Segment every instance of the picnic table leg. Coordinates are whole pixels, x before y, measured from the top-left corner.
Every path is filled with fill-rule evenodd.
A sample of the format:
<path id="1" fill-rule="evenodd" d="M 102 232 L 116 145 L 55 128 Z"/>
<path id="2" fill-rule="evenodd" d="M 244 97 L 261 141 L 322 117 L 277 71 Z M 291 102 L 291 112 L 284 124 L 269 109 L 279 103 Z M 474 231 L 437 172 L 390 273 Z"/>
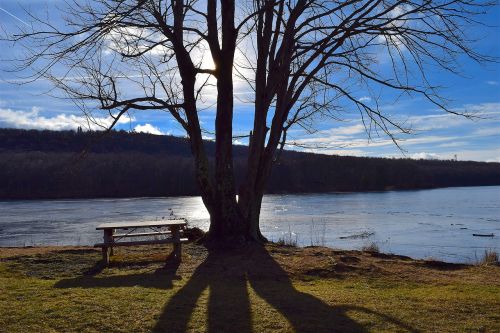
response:
<path id="1" fill-rule="evenodd" d="M 102 248 L 102 257 L 103 261 L 106 266 L 109 264 L 110 251 L 110 247 L 105 245 Z M 114 232 L 110 229 L 104 229 L 104 244 L 108 244 L 112 242 L 112 234 Z"/>
<path id="2" fill-rule="evenodd" d="M 173 226 L 171 229 L 172 234 L 174 243 L 173 242 L 174 252 L 174 258 L 178 261 L 180 262 L 181 260 L 181 253 L 182 253 L 181 249 L 180 230 L 179 226 Z"/>
<path id="3" fill-rule="evenodd" d="M 111 229 L 110 232 L 110 241 L 113 242 L 114 242 L 113 233 L 114 235 L 114 229 Z M 114 248 L 112 245 L 110 248 L 110 256 L 113 256 L 114 254 Z"/>
<path id="4" fill-rule="evenodd" d="M 102 249 L 102 260 L 105 266 L 109 265 L 109 252 L 110 252 L 108 247 L 107 246 L 103 246 Z"/>

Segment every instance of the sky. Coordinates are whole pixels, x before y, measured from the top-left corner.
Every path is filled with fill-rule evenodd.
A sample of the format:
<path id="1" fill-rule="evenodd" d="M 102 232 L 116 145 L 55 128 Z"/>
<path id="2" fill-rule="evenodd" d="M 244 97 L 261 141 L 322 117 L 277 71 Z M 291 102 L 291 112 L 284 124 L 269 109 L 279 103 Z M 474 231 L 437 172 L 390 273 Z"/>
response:
<path id="1" fill-rule="evenodd" d="M 448 105 L 451 110 L 472 112 L 479 117 L 473 120 L 443 112 L 419 96 L 403 96 L 395 100 L 387 99 L 387 104 L 382 106 L 382 110 L 398 121 L 403 121 L 412 128 L 412 135 L 398 135 L 399 148 L 385 135 L 373 131 L 368 135 L 357 112 L 347 106 L 341 121 L 330 119 L 318 119 L 315 133 L 310 134 L 299 128 L 291 130 L 288 137 L 302 144 L 307 144 L 309 148 L 292 148 L 328 154 L 381 157 L 472 160 L 500 162 L 500 63 L 479 64 L 464 58 L 461 62 L 461 75 L 456 75 L 432 68 L 427 73 L 431 81 L 443 87 L 440 93 L 449 100 Z M 75 129 L 80 126 L 87 128 L 87 119 L 72 100 L 57 98 L 61 95 L 44 80 L 26 83 L 21 74 L 13 71 L 15 64 L 12 60 L 21 56 L 23 51 L 20 47 L 5 41 L 0 41 L 0 127 L 14 128 L 62 130 Z M 30 19 L 25 10 L 35 13 L 48 13 L 55 24 L 60 24 L 61 18 L 56 9 L 63 2 L 58 0 L 0 0 L 0 27 L 2 33 L 14 33 L 19 26 L 29 26 Z M 166 112 L 150 111 L 135 111 L 120 121 L 117 128 L 157 134 L 186 135 L 180 127 Z M 500 10 L 498 6 L 483 17 L 483 22 L 492 27 L 474 28 L 474 35 L 480 37 L 476 47 L 482 54 L 500 56 Z M 248 134 L 252 124 L 252 105 L 235 100 L 234 134 Z M 213 129 L 214 111 L 212 107 L 199 114 L 203 125 L 209 130 Z M 244 95 L 249 88 L 236 84 L 236 94 Z M 360 93 L 359 99 L 370 103 L 371 96 Z M 111 120 L 102 115 L 101 123 L 106 124 Z M 381 58 L 379 67 L 389 66 Z M 245 144 L 245 140 L 235 140 L 235 144 Z M 382 92 L 390 96 L 392 92 Z M 210 133 L 205 136 L 210 140 Z"/>

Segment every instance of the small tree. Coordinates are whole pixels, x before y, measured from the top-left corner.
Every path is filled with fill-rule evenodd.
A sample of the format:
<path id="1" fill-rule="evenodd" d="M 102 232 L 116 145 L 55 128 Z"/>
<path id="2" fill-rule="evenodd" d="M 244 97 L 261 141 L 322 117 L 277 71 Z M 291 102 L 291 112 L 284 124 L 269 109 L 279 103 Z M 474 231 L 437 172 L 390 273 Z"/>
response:
<path id="1" fill-rule="evenodd" d="M 336 1 L 292 0 L 287 1 L 261 0 L 234 1 L 226 0 L 138 0 L 94 0 L 70 5 L 65 14 L 66 25 L 62 28 L 32 16 L 37 28 L 12 36 L 12 40 L 23 43 L 29 51 L 21 68 L 35 70 L 34 79 L 47 78 L 80 104 L 89 119 L 93 119 L 93 108 L 107 111 L 114 121 L 106 129 L 112 129 L 120 118 L 131 110 L 164 110 L 173 117 L 187 133 L 195 163 L 196 177 L 202 198 L 211 218 L 208 241 L 240 244 L 249 240 L 265 241 L 259 230 L 259 216 L 263 194 L 272 166 L 287 143 L 287 133 L 295 124 L 311 132 L 316 117 L 339 118 L 339 108 L 350 105 L 358 111 L 368 133 L 372 128 L 381 130 L 397 144 L 395 133 L 409 133 L 408 129 L 386 114 L 376 103 L 357 98 L 354 87 L 359 85 L 372 89 L 377 87 L 412 95 L 420 95 L 446 112 L 457 113 L 446 106 L 425 76 L 429 64 L 454 73 L 457 69 L 457 60 L 464 55 L 478 61 L 490 60 L 475 51 L 465 31 L 487 7 L 494 5 L 494 1 L 446 0 L 358 0 Z M 253 128 L 248 137 L 249 149 L 246 173 L 242 186 L 236 189 L 232 157 L 234 102 L 234 81 L 238 76 L 252 88 Z M 215 165 L 212 171 L 203 143 L 199 114 L 211 101 L 215 106 Z M 378 71 L 376 55 L 382 53 L 389 59 L 392 71 Z"/>

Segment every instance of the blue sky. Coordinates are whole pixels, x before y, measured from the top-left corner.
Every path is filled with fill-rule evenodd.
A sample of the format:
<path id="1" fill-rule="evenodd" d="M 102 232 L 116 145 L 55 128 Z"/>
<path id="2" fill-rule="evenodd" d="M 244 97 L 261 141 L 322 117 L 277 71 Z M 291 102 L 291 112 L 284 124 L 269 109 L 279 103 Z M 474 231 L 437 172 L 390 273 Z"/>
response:
<path id="1" fill-rule="evenodd" d="M 411 126 L 414 134 L 398 136 L 403 152 L 386 136 L 372 132 L 369 139 L 357 112 L 347 105 L 342 122 L 319 118 L 316 124 L 317 132 L 311 135 L 299 129 L 292 130 L 289 136 L 294 140 L 311 146 L 308 150 L 322 153 L 363 156 L 428 158 L 450 159 L 456 155 L 459 160 L 500 161 L 500 64 L 492 63 L 480 65 L 468 59 L 463 59 L 461 77 L 432 68 L 427 74 L 433 83 L 443 86 L 441 93 L 450 100 L 448 106 L 455 111 L 472 111 L 482 119 L 471 120 L 445 113 L 419 97 L 401 97 L 395 103 L 391 92 L 383 92 L 385 104 L 381 108 L 394 118 Z M 22 85 L 15 84 L 23 81 L 18 73 L 11 72 L 14 64 L 8 60 L 18 57 L 22 52 L 20 48 L 6 42 L 0 42 L 2 49 L 0 57 L 0 127 L 51 129 L 55 130 L 74 129 L 79 126 L 86 127 L 87 120 L 72 101 L 54 97 L 59 96 L 58 92 L 51 91 L 51 86 L 44 80 Z M 36 13 L 49 13 L 54 23 L 60 23 L 60 18 L 54 9 L 61 1 L 22 1 L 0 0 L 0 25 L 3 32 L 11 33 L 31 20 L 21 7 Z M 164 112 L 146 111 L 135 111 L 122 121 L 117 128 L 161 134 L 185 135 L 178 124 Z M 471 32 L 481 39 L 475 47 L 484 54 L 500 56 L 500 27 L 476 28 Z M 236 100 L 234 123 L 235 134 L 248 134 L 252 123 L 252 106 Z M 213 129 L 214 111 L 209 109 L 199 114 L 203 124 L 208 130 Z M 485 17 L 483 22 L 491 25 L 500 23 L 500 10 L 497 6 Z M 237 93 L 244 95 L 246 88 L 237 84 Z M 370 103 L 370 97 L 360 92 L 359 98 Z M 381 58 L 380 67 L 388 66 Z"/>

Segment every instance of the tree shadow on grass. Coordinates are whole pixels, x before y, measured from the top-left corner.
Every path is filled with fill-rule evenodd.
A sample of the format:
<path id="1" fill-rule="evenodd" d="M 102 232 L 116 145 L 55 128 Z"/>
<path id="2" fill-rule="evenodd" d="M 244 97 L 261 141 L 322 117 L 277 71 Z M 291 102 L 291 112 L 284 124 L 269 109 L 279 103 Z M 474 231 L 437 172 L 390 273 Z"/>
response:
<path id="1" fill-rule="evenodd" d="M 347 311 L 363 312 L 370 315 L 376 316 L 382 321 L 397 327 L 400 331 L 417 332 L 412 327 L 392 317 L 359 306 L 330 306 L 314 296 L 296 290 L 286 272 L 271 256 L 264 247 L 253 247 L 241 253 L 234 255 L 210 253 L 208 257 L 196 270 L 191 278 L 166 304 L 153 332 L 184 332 L 188 330 L 189 321 L 201 295 L 205 289 L 209 288 L 207 332 L 236 332 L 241 333 L 252 332 L 252 320 L 257 322 L 260 318 L 252 318 L 247 286 L 247 280 L 258 296 L 283 315 L 289 321 L 295 332 L 367 332 L 366 328 L 348 316 Z"/>
<path id="2" fill-rule="evenodd" d="M 164 308 L 163 312 L 152 332 L 187 332 L 190 318 L 197 305 L 202 294 L 208 287 L 209 291 L 207 332 L 235 332 L 242 333 L 251 332 L 251 318 L 250 305 L 245 274 L 245 266 L 239 255 L 215 253 L 211 252 L 203 263 L 199 265 L 189 280 L 170 300 Z"/>
<path id="3" fill-rule="evenodd" d="M 381 322 L 396 328 L 400 331 L 417 332 L 412 327 L 392 317 L 359 306 L 341 305 L 332 306 L 313 296 L 295 289 L 288 274 L 273 258 L 263 246 L 252 246 L 232 254 L 211 251 L 205 261 L 198 266 L 186 284 L 168 300 L 152 332 L 184 332 L 194 328 L 189 326 L 190 320 L 197 308 L 204 309 L 202 294 L 208 289 L 208 319 L 205 331 L 212 332 L 232 332 L 243 333 L 252 332 L 252 324 L 260 321 L 251 310 L 248 286 L 250 286 L 260 298 L 286 318 L 295 332 L 368 332 L 366 327 L 348 316 L 349 311 L 365 314 L 377 318 L 377 322 Z M 86 275 L 60 280 L 54 287 L 61 288 L 100 288 L 140 286 L 148 288 L 167 289 L 173 288 L 173 281 L 181 278 L 177 273 L 178 263 L 170 261 L 168 265 L 153 272 L 109 276 L 95 275 L 102 267 L 99 263 L 86 272 Z M 276 326 L 267 317 L 267 322 L 260 325 L 260 329 L 271 332 Z M 200 332 L 200 327 L 195 328 Z"/>

